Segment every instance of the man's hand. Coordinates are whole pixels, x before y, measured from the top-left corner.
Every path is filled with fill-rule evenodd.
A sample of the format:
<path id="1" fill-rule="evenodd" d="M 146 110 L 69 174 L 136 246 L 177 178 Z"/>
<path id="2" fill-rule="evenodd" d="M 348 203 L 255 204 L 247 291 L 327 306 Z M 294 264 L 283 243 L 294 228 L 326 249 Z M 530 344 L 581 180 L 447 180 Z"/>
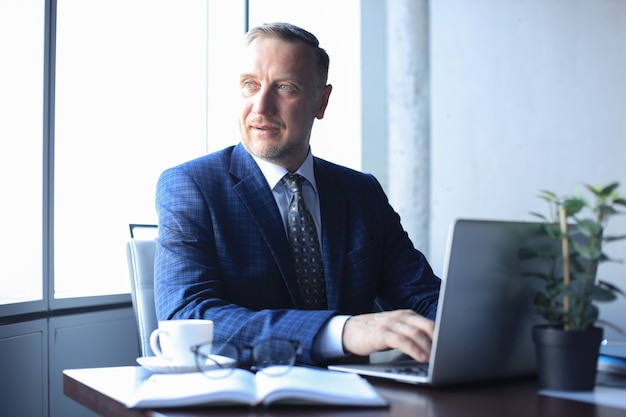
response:
<path id="1" fill-rule="evenodd" d="M 396 310 L 376 313 L 356 315 L 346 321 L 343 331 L 343 345 L 345 352 L 364 357 L 375 352 L 393 349 L 397 349 L 420 362 L 427 362 L 430 357 L 431 348 L 434 331 L 434 322 L 410 310 Z"/>

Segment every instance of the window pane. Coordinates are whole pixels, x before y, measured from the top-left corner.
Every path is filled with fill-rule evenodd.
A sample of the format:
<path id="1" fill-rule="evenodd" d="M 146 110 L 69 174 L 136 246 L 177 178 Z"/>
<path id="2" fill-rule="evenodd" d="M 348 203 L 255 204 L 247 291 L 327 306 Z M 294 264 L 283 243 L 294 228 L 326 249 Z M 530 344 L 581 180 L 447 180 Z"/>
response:
<path id="1" fill-rule="evenodd" d="M 44 46 L 44 18 L 45 6 L 43 0 L 1 0 L 0 5 L 0 54 L 2 61 L 0 68 L 0 189 L 2 193 L 2 203 L 0 207 L 0 218 L 2 222 L 2 236 L 0 240 L 0 305 L 42 299 L 42 156 L 43 70 Z"/>
<path id="2" fill-rule="evenodd" d="M 208 144 L 207 151 L 212 152 L 239 143 L 238 119 L 240 106 L 239 75 L 239 70 L 238 60 L 234 58 L 243 45 L 245 32 L 244 11 L 244 1 L 209 1 L 208 42 L 208 106 L 207 110 L 208 132 Z"/>
<path id="3" fill-rule="evenodd" d="M 54 284 L 55 298 L 122 293 L 130 291 L 124 244 L 130 236 L 128 223 L 155 223 L 154 194 L 158 176 L 166 168 L 205 153 L 207 146 L 207 0 L 58 0 L 57 27 L 54 219 L 55 257 Z"/>

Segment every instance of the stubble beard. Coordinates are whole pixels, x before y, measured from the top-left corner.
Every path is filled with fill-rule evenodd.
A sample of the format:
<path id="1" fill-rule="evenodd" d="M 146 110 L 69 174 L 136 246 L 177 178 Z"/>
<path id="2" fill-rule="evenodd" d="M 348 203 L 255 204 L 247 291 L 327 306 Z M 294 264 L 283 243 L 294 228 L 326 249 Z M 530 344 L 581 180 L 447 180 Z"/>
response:
<path id="1" fill-rule="evenodd" d="M 304 150 L 302 144 L 269 144 L 264 141 L 256 141 L 248 134 L 243 142 L 247 151 L 256 157 L 274 164 L 282 166 L 289 166 L 295 158 L 300 158 L 308 153 L 308 142 Z"/>

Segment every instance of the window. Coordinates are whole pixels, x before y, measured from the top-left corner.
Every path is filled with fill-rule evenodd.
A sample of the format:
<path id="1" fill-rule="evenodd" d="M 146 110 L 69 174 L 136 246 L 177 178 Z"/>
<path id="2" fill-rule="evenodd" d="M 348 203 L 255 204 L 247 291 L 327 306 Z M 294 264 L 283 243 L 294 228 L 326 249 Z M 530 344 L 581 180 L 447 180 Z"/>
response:
<path id="1" fill-rule="evenodd" d="M 163 169 L 206 153 L 207 51 L 207 0 L 132 0 L 59 0 L 57 13 L 54 223 L 54 298 L 123 293 L 130 291 L 124 245 L 129 236 L 128 223 L 155 223 L 154 194 L 157 178 Z"/>
<path id="2" fill-rule="evenodd" d="M 166 168 L 238 142 L 238 68 L 234 66 L 233 51 L 241 47 L 247 21 L 251 26 L 266 21 L 290 21 L 314 32 L 331 56 L 330 82 L 335 85 L 326 117 L 314 125 L 312 144 L 315 155 L 360 169 L 359 0 L 300 2 L 269 0 L 231 1 L 188 0 L 3 0 L 0 4 L 0 52 L 4 58 L 0 73 L 0 185 L 5 196 L 0 212 L 4 221 L 0 267 L 0 305 L 39 300 L 41 309 L 90 304 L 89 296 L 125 294 L 130 290 L 124 246 L 129 236 L 128 223 L 157 223 L 154 198 L 157 177 Z M 48 130 L 42 113 L 54 117 Z M 51 64 L 47 73 L 45 57 Z M 49 90 L 49 106 L 44 101 Z"/>
<path id="3" fill-rule="evenodd" d="M 40 0 L 1 0 L 0 5 L 0 54 L 2 61 L 0 72 L 0 185 L 3 197 L 0 206 L 0 217 L 2 224 L 0 242 L 0 304 L 10 304 L 19 302 L 39 300 L 43 299 L 42 266 L 42 208 L 43 204 L 42 177 L 43 86 L 44 62 L 44 2 Z"/>

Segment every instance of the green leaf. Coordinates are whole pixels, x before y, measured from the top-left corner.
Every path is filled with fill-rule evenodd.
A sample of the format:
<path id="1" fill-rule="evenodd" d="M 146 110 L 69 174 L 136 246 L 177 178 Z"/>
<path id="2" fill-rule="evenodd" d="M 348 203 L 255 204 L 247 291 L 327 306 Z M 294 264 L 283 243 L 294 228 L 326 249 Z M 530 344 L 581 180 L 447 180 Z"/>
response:
<path id="1" fill-rule="evenodd" d="M 592 274 L 583 270 L 577 271 L 579 270 L 571 272 L 573 276 L 576 280 L 592 282 L 595 280 L 595 276 Z"/>
<path id="2" fill-rule="evenodd" d="M 607 242 L 607 243 L 616 241 L 626 239 L 626 235 L 621 235 L 617 236 L 603 236 L 603 241 Z"/>
<path id="3" fill-rule="evenodd" d="M 615 300 L 617 297 L 613 291 L 609 289 L 598 286 L 594 286 L 590 293 L 590 299 L 600 302 L 607 302 Z"/>
<path id="4" fill-rule="evenodd" d="M 546 285 L 545 289 L 546 293 L 550 299 L 550 300 L 554 300 L 556 298 L 564 291 L 561 286 L 559 281 L 556 283 L 552 282 L 547 285 Z"/>
<path id="5" fill-rule="evenodd" d="M 596 321 L 596 323 L 601 325 L 606 328 L 610 328 L 621 335 L 626 335 L 626 332 L 620 327 L 612 323 L 607 321 L 600 318 Z"/>
<path id="6" fill-rule="evenodd" d="M 568 217 L 573 216 L 578 213 L 584 208 L 586 204 L 585 200 L 580 198 L 574 197 L 573 198 L 569 198 L 563 201 L 562 205 L 565 210 Z"/>
<path id="7" fill-rule="evenodd" d="M 608 282 L 604 281 L 599 281 L 597 285 L 607 289 L 617 294 L 619 294 L 626 297 L 626 293 L 625 293 L 618 287 Z"/>
<path id="8" fill-rule="evenodd" d="M 585 309 L 582 317 L 583 321 L 582 322 L 581 329 L 584 329 L 592 326 L 598 318 L 599 314 L 599 309 L 594 305 L 588 305 L 586 309 Z"/>
<path id="9" fill-rule="evenodd" d="M 546 222 L 550 220 L 544 215 L 536 212 L 530 212 L 531 215 L 537 217 L 542 220 Z"/>
<path id="10" fill-rule="evenodd" d="M 545 234 L 555 239 L 561 239 L 563 235 L 561 232 L 560 225 L 557 223 L 544 223 L 542 228 Z"/>
<path id="11" fill-rule="evenodd" d="M 608 197 L 618 188 L 619 184 L 618 182 L 613 182 L 608 185 L 603 187 L 598 185 L 592 186 L 588 184 L 585 184 L 585 187 L 593 194 L 598 197 Z"/>
<path id="12" fill-rule="evenodd" d="M 553 192 L 548 190 L 540 190 L 538 197 L 542 199 L 547 201 L 551 203 L 552 202 L 558 200 L 558 196 Z"/>
<path id="13" fill-rule="evenodd" d="M 602 193 L 600 195 L 607 197 L 614 193 L 615 190 L 619 187 L 619 183 L 618 182 L 614 182 L 603 188 L 600 193 Z"/>
<path id="14" fill-rule="evenodd" d="M 577 222 L 577 229 L 584 235 L 588 237 L 596 237 L 601 235 L 602 229 L 602 225 L 595 221 L 591 219 L 584 219 Z"/>
<path id="15" fill-rule="evenodd" d="M 534 300 L 534 304 L 537 306 L 550 307 L 552 303 L 552 298 L 547 297 L 544 293 L 540 292 L 538 292 L 535 297 Z"/>
<path id="16" fill-rule="evenodd" d="M 602 259 L 603 254 L 598 248 L 585 246 L 575 241 L 571 241 L 571 248 L 575 253 L 579 255 L 583 258 L 589 260 L 598 260 Z"/>

